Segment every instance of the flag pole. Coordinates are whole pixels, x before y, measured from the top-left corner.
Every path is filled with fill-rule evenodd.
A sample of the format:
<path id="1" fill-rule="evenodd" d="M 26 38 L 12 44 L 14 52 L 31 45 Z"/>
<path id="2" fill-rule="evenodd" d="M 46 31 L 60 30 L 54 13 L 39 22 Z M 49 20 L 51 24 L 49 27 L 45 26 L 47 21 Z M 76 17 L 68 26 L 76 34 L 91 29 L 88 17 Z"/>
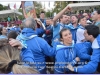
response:
<path id="1" fill-rule="evenodd" d="M 14 5 L 14 16 L 16 22 L 16 12 L 15 14 L 16 8 L 16 2 Z"/>
<path id="2" fill-rule="evenodd" d="M 16 17 L 15 12 L 15 8 L 14 11 L 14 17 L 16 22 L 16 18 L 15 15 Z"/>

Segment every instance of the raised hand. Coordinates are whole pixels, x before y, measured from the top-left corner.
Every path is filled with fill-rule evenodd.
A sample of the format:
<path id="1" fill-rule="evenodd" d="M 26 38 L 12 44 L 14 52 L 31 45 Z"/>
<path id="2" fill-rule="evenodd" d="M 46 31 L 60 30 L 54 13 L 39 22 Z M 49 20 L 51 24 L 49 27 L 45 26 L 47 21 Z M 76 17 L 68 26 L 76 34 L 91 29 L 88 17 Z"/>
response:
<path id="1" fill-rule="evenodd" d="M 14 47 L 14 46 L 18 46 L 18 48 L 20 51 L 23 47 L 20 41 L 19 41 L 15 39 L 10 38 L 9 40 L 9 44 Z"/>

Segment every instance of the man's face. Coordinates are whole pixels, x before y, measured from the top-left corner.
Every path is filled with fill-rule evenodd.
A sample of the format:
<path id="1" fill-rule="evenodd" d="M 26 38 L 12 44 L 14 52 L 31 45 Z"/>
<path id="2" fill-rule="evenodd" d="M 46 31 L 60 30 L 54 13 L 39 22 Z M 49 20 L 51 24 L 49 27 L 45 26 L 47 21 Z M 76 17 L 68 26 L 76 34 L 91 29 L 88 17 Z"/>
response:
<path id="1" fill-rule="evenodd" d="M 50 25 L 53 25 L 53 19 L 50 19 Z"/>
<path id="2" fill-rule="evenodd" d="M 72 42 L 72 35 L 70 31 L 71 30 L 67 30 L 62 32 L 62 36 L 61 41 L 62 39 L 63 43 L 71 44 Z"/>
<path id="3" fill-rule="evenodd" d="M 43 13 L 41 13 L 40 16 L 41 19 L 44 19 L 45 18 L 45 14 Z"/>
<path id="4" fill-rule="evenodd" d="M 66 16 L 68 17 L 68 22 L 69 24 L 71 20 L 70 16 Z"/>
<path id="5" fill-rule="evenodd" d="M 99 15 L 98 15 L 97 11 L 94 11 L 91 17 L 92 17 L 92 20 L 95 21 L 97 20 Z"/>
<path id="6" fill-rule="evenodd" d="M 79 23 L 83 26 L 86 26 L 87 24 L 86 18 L 85 17 L 81 19 Z"/>
<path id="7" fill-rule="evenodd" d="M 47 19 L 46 21 L 46 25 L 50 25 L 50 19 Z"/>
<path id="8" fill-rule="evenodd" d="M 90 41 L 90 35 L 88 35 L 87 30 L 85 30 L 84 35 L 86 40 L 89 41 Z"/>
<path id="9" fill-rule="evenodd" d="M 11 26 L 14 26 L 14 24 L 13 22 Z"/>
<path id="10" fill-rule="evenodd" d="M 87 20 L 89 17 L 87 13 L 83 13 L 83 17 L 84 15 Z"/>
<path id="11" fill-rule="evenodd" d="M 71 18 L 71 22 L 74 24 L 75 23 L 77 23 L 78 19 L 77 20 L 76 16 L 72 16 Z"/>
<path id="12" fill-rule="evenodd" d="M 6 27 L 3 27 L 2 32 L 2 34 L 6 34 L 7 32 L 7 31 Z"/>
<path id="13" fill-rule="evenodd" d="M 67 16 L 66 22 L 64 23 L 69 24 L 70 22 L 70 16 Z"/>
<path id="14" fill-rule="evenodd" d="M 67 16 L 68 15 L 63 15 L 63 18 L 61 20 L 62 23 L 66 24 L 68 19 Z"/>

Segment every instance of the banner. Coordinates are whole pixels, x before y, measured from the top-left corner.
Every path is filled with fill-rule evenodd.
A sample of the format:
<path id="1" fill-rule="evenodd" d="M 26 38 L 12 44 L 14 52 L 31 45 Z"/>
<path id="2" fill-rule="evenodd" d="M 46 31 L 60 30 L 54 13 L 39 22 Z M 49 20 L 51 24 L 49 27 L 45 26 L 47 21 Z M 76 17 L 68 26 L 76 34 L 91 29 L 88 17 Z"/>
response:
<path id="1" fill-rule="evenodd" d="M 22 7 L 25 18 L 30 17 L 37 18 L 35 9 L 33 1 L 22 1 Z"/>

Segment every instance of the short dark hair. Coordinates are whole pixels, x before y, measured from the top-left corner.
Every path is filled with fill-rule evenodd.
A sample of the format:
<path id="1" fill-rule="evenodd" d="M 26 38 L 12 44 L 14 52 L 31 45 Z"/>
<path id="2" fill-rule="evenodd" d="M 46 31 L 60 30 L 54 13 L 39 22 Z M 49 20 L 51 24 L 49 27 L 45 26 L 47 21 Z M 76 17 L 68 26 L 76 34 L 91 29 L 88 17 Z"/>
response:
<path id="1" fill-rule="evenodd" d="M 46 14 L 45 13 L 44 11 L 41 11 L 40 14 L 42 13 Z"/>
<path id="2" fill-rule="evenodd" d="M 78 23 L 79 23 L 81 19 L 85 18 L 85 16 L 80 16 L 78 19 Z"/>
<path id="3" fill-rule="evenodd" d="M 59 18 L 59 21 L 62 21 L 60 19 L 62 19 L 64 17 L 62 16 L 67 14 L 64 14 Z"/>
<path id="4" fill-rule="evenodd" d="M 99 15 L 100 13 L 100 9 L 99 9 L 97 10 L 96 10 Z"/>
<path id="5" fill-rule="evenodd" d="M 70 32 L 70 30 L 66 28 L 62 28 L 64 29 L 61 29 L 60 34 L 60 40 L 62 37 L 62 33 L 65 31 L 69 30 Z"/>
<path id="6" fill-rule="evenodd" d="M 78 16 L 73 14 L 72 16 L 71 14 L 71 17 L 74 16 L 78 19 Z"/>
<path id="7" fill-rule="evenodd" d="M 98 27 L 94 25 L 87 25 L 88 26 L 85 26 L 86 31 L 87 30 L 88 35 L 92 35 L 95 39 L 99 34 L 99 27 Z"/>
<path id="8" fill-rule="evenodd" d="M 11 38 L 16 39 L 16 38 L 18 35 L 16 31 L 10 31 L 8 34 L 8 39 Z"/>

